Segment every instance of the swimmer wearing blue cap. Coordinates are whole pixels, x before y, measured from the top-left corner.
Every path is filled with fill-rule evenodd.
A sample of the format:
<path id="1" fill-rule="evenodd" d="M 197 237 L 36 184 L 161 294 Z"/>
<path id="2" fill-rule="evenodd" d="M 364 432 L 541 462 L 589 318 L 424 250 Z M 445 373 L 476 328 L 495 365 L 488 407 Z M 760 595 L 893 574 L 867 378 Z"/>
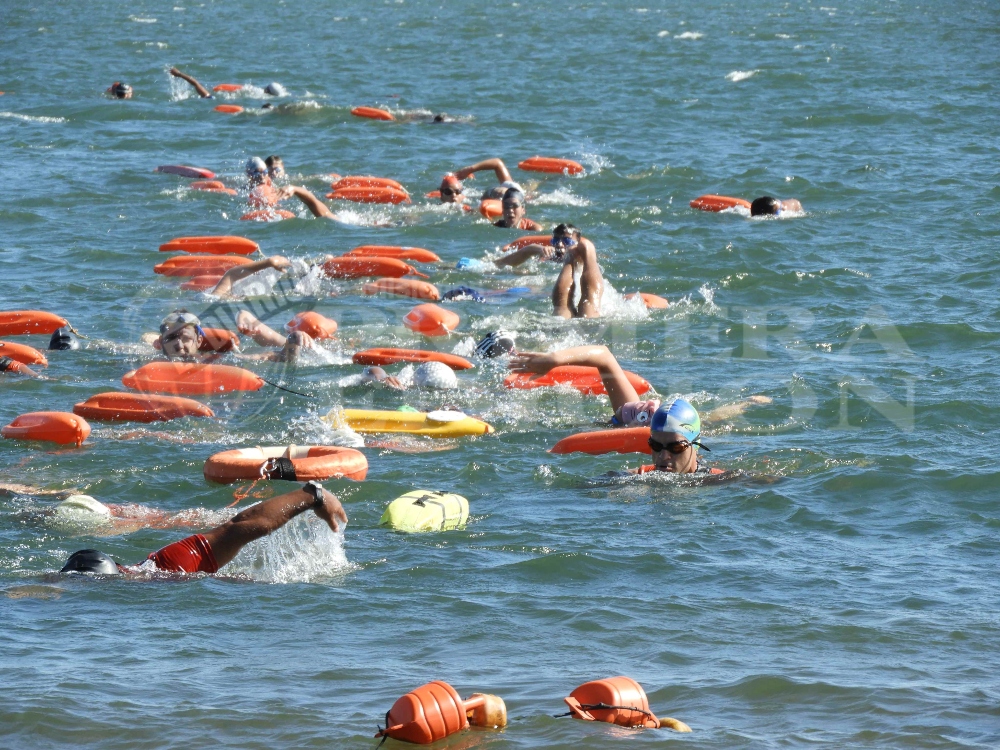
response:
<path id="1" fill-rule="evenodd" d="M 337 496 L 324 489 L 317 481 L 307 482 L 301 489 L 259 503 L 243 511 L 224 523 L 202 534 L 192 535 L 150 554 L 146 560 L 152 561 L 157 570 L 175 573 L 201 573 L 213 574 L 236 557 L 240 550 L 249 543 L 277 531 L 296 516 L 311 510 L 336 533 L 349 520 Z M 75 552 L 68 559 L 60 572 L 97 575 L 115 575 L 140 572 L 137 566 L 120 565 L 108 555 L 97 550 L 88 549 Z"/>

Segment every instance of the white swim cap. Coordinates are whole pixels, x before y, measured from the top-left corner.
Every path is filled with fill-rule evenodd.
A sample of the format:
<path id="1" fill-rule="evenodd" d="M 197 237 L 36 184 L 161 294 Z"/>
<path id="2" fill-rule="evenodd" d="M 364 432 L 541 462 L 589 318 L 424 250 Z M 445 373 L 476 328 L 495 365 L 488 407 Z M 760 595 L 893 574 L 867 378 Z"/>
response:
<path id="1" fill-rule="evenodd" d="M 288 92 L 280 83 L 272 82 L 265 87 L 264 92 L 273 96 L 285 96 Z"/>
<path id="2" fill-rule="evenodd" d="M 106 506 L 91 496 L 80 494 L 76 494 L 68 497 L 56 507 L 56 512 L 69 512 L 92 513 L 106 517 L 110 517 L 110 509 Z"/>
<path id="3" fill-rule="evenodd" d="M 254 156 L 249 159 L 246 165 L 246 173 L 248 176 L 259 175 L 265 175 L 269 172 L 264 161 L 259 157 Z"/>
<path id="4" fill-rule="evenodd" d="M 453 389 L 458 387 L 457 377 L 452 369 L 447 365 L 440 362 L 432 361 L 420 364 L 414 371 L 413 382 L 414 386 L 441 389 Z"/>

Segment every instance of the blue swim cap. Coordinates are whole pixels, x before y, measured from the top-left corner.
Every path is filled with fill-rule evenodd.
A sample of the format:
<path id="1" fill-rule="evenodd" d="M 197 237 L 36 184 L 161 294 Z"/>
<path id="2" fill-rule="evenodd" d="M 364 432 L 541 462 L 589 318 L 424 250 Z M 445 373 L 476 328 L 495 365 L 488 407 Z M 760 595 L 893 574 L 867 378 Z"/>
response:
<path id="1" fill-rule="evenodd" d="M 700 417 L 696 409 L 684 399 L 676 398 L 670 402 L 660 406 L 653 415 L 650 426 L 652 432 L 670 432 L 680 434 L 690 442 L 696 441 L 700 434 L 701 428 Z"/>

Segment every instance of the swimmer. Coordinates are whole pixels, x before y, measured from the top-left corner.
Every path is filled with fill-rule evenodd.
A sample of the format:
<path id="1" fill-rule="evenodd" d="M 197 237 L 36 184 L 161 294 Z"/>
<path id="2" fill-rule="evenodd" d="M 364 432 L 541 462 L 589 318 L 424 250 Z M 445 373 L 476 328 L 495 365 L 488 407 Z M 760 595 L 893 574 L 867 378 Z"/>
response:
<path id="1" fill-rule="evenodd" d="M 441 390 L 450 390 L 458 387 L 458 380 L 452 368 L 442 362 L 431 361 L 420 363 L 414 370 L 411 383 L 413 387 Z M 361 384 L 377 382 L 397 390 L 407 390 L 407 384 L 395 377 L 390 375 L 381 367 L 374 366 L 365 368 L 362 375 Z"/>
<path id="2" fill-rule="evenodd" d="M 595 247 L 592 242 L 583 237 L 578 228 L 571 224 L 561 224 L 553 232 L 553 243 L 558 243 L 559 248 L 563 250 L 563 266 L 553 288 L 552 297 L 554 315 L 565 318 L 600 318 L 600 304 L 603 291 L 603 279 L 597 260 Z M 580 301 L 574 306 L 577 272 L 580 277 Z"/>
<path id="3" fill-rule="evenodd" d="M 475 351 L 475 355 L 484 359 L 493 359 L 506 356 L 511 355 L 516 353 L 516 333 L 504 331 L 495 331 L 488 334 L 476 344 Z"/>
<path id="4" fill-rule="evenodd" d="M 210 99 L 214 98 L 211 92 L 193 77 L 180 71 L 176 68 L 172 67 L 169 71 L 170 75 L 181 79 L 187 82 L 193 86 L 200 97 Z"/>
<path id="5" fill-rule="evenodd" d="M 213 295 L 224 297 L 231 295 L 234 283 L 255 274 L 268 269 L 273 269 L 282 274 L 291 268 L 291 262 L 283 256 L 275 255 L 252 263 L 233 267 L 227 270 L 213 289 L 208 292 Z"/>
<path id="6" fill-rule="evenodd" d="M 508 189 L 513 188 L 521 189 L 519 185 L 513 180 L 505 164 L 498 158 L 491 158 L 460 169 L 455 172 L 445 175 L 440 186 L 440 199 L 442 203 L 463 203 L 466 199 L 461 181 L 471 178 L 477 171 L 494 170 L 499 185 L 490 188 L 483 193 L 481 200 L 492 199 L 501 199 Z"/>
<path id="7" fill-rule="evenodd" d="M 314 340 L 310 335 L 300 331 L 292 331 L 287 338 L 265 324 L 248 311 L 242 309 L 237 316 L 237 330 L 246 335 L 250 336 L 259 346 L 280 348 L 280 351 L 270 353 L 260 358 L 272 361 L 293 362 L 297 359 L 302 349 L 310 349 L 314 347 Z"/>
<path id="8" fill-rule="evenodd" d="M 525 216 L 525 194 L 519 187 L 511 187 L 505 191 L 501 200 L 502 204 L 503 215 L 501 219 L 494 223 L 494 227 L 505 228 L 514 228 L 527 231 L 543 231 L 543 226 Z"/>
<path id="9" fill-rule="evenodd" d="M 113 97 L 120 99 L 130 99 L 133 95 L 133 90 L 131 86 L 125 83 L 116 81 L 105 91 Z"/>
<path id="10" fill-rule="evenodd" d="M 802 213 L 803 209 L 801 203 L 795 199 L 787 199 L 781 200 L 768 196 L 764 196 L 754 200 L 751 204 L 750 212 L 752 216 L 767 216 L 769 215 L 778 216 L 786 212 Z"/>
<path id="11" fill-rule="evenodd" d="M 648 444 L 652 452 L 653 464 L 629 471 L 635 474 L 644 474 L 651 471 L 661 471 L 682 474 L 709 474 L 718 475 L 724 473 L 722 469 L 708 467 L 701 462 L 698 449 L 711 450 L 699 441 L 701 430 L 701 420 L 697 411 L 687 400 L 676 398 L 670 402 L 662 405 L 654 412 L 650 421 L 650 436 Z"/>
<path id="12" fill-rule="evenodd" d="M 360 380 L 362 384 L 375 383 L 379 383 L 391 388 L 398 390 L 405 390 L 406 386 L 401 383 L 395 376 L 390 376 L 382 367 L 376 366 L 365 367 Z"/>
<path id="13" fill-rule="evenodd" d="M 338 498 L 314 481 L 305 484 L 301 489 L 263 501 L 243 511 L 224 523 L 202 534 L 192 535 L 150 554 L 147 558 L 162 572 L 213 574 L 234 559 L 241 549 L 251 542 L 275 532 L 296 516 L 311 510 L 336 533 L 349 520 Z M 109 555 L 96 550 L 81 550 L 71 554 L 60 573 L 84 573 L 104 575 L 138 574 L 143 563 L 133 566 L 118 565 Z"/>
<path id="14" fill-rule="evenodd" d="M 20 374 L 39 379 L 48 379 L 27 366 L 7 356 L 0 356 L 0 374 L 8 373 L 11 374 Z"/>
<path id="15" fill-rule="evenodd" d="M 589 241 L 582 237 L 574 225 L 564 223 L 556 226 L 549 244 L 541 244 L 535 243 L 527 245 L 504 256 L 494 261 L 496 267 L 516 267 L 533 258 L 537 258 L 544 261 L 563 261 L 567 248 L 574 247 L 580 240 Z"/>
<path id="16" fill-rule="evenodd" d="M 258 157 L 252 157 L 247 161 L 246 170 L 250 191 L 247 198 L 248 205 L 257 208 L 272 208 L 281 201 L 293 197 L 298 198 L 315 217 L 338 220 L 337 216 L 309 190 L 303 186 L 288 186 L 278 189 L 273 184 L 268 164 Z M 277 159 L 283 174 L 284 168 L 280 157 L 272 157 Z"/>
<path id="17" fill-rule="evenodd" d="M 205 336 L 198 317 L 189 312 L 181 310 L 170 314 L 161 323 L 159 341 L 164 356 L 169 360 L 211 363 L 221 358 L 222 354 L 215 352 L 201 352 Z M 242 358 L 275 361 L 295 361 L 302 348 L 313 348 L 313 338 L 302 332 L 294 332 L 286 338 L 261 323 L 249 312 L 241 311 L 237 318 L 237 329 L 253 338 L 261 346 L 280 347 L 280 351 L 261 355 L 245 355 L 234 349 Z"/>
<path id="18" fill-rule="evenodd" d="M 80 348 L 80 344 L 78 339 L 70 329 L 66 327 L 61 327 L 52 333 L 48 348 L 50 350 L 76 350 Z"/>
<path id="19" fill-rule="evenodd" d="M 284 164 L 281 157 L 277 155 L 272 155 L 267 157 L 264 161 L 267 168 L 268 175 L 272 181 L 285 178 L 286 174 Z"/>

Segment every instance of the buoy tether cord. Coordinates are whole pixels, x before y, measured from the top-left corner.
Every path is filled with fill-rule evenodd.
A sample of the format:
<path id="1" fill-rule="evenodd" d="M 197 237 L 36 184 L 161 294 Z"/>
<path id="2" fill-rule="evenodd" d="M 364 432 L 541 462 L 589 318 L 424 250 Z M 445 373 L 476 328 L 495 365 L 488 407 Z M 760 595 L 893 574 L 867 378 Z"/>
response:
<path id="1" fill-rule="evenodd" d="M 272 382 L 262 377 L 260 379 L 267 384 L 279 389 L 290 393 L 312 399 L 316 398 L 315 396 L 290 389 L 273 382 Z"/>
<path id="2" fill-rule="evenodd" d="M 597 710 L 627 710 L 637 712 L 643 714 L 652 718 L 655 715 L 651 712 L 634 706 L 618 706 L 601 703 L 599 704 L 580 704 L 580 708 L 586 711 Z M 565 713 L 552 715 L 558 719 L 561 717 L 572 716 L 574 712 L 572 711 Z"/>

